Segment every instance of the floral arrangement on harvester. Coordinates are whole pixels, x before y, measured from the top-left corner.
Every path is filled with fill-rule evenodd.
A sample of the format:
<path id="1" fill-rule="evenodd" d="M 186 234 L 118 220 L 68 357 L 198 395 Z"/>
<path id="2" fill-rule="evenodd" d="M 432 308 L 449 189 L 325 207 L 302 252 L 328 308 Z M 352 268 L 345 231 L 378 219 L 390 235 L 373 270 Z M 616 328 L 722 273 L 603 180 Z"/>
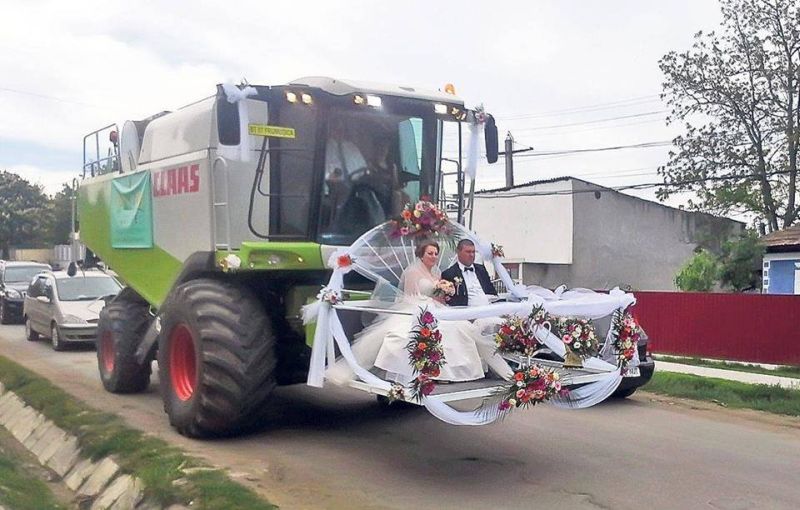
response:
<path id="1" fill-rule="evenodd" d="M 418 401 L 424 396 L 430 395 L 436 387 L 433 379 L 439 376 L 441 368 L 446 362 L 441 341 L 442 337 L 436 320 L 432 313 L 425 308 L 417 318 L 417 324 L 411 329 L 411 338 L 406 347 L 408 352 L 411 365 L 416 376 L 411 385 L 412 397 Z"/>
<path id="2" fill-rule="evenodd" d="M 515 315 L 506 318 L 499 328 L 495 336 L 495 342 L 497 347 L 497 351 L 503 353 L 515 353 L 524 356 L 532 356 L 535 351 L 540 347 L 540 344 L 534 335 L 534 329 L 537 325 L 531 321 L 530 317 L 523 318 Z"/>
<path id="3" fill-rule="evenodd" d="M 619 310 L 614 313 L 612 325 L 612 330 L 613 344 L 617 354 L 618 365 L 624 373 L 628 364 L 636 354 L 636 351 L 641 334 L 641 330 L 637 322 L 631 313 L 627 310 Z"/>
<path id="4" fill-rule="evenodd" d="M 582 366 L 582 360 L 594 355 L 597 353 L 599 346 L 594 326 L 591 320 L 573 317 L 560 317 L 555 320 L 554 328 L 558 331 L 558 335 L 564 343 L 567 350 L 564 366 Z"/>
<path id="5" fill-rule="evenodd" d="M 450 299 L 455 294 L 456 290 L 454 283 L 448 280 L 440 279 L 435 283 L 433 291 L 433 296 L 443 298 L 445 301 Z"/>
<path id="6" fill-rule="evenodd" d="M 444 212 L 428 200 L 422 199 L 414 205 L 407 204 L 401 213 L 399 218 L 393 220 L 393 227 L 392 235 L 398 237 L 424 235 L 435 233 L 447 233 L 449 229 L 449 220 Z"/>
<path id="7" fill-rule="evenodd" d="M 498 406 L 500 411 L 507 411 L 514 408 L 525 408 L 548 400 L 558 394 L 563 394 L 567 390 L 562 388 L 559 376 L 555 371 L 534 364 L 515 371 L 511 385 L 501 390 L 502 398 Z"/>

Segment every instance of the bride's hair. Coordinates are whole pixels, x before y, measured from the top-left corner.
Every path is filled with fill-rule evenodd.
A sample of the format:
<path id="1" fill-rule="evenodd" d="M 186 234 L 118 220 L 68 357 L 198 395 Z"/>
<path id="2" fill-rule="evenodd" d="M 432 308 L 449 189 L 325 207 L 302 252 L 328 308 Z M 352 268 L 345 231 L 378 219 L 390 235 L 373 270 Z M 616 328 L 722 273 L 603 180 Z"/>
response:
<path id="1" fill-rule="evenodd" d="M 428 246 L 434 246 L 437 250 L 437 252 L 441 252 L 440 246 L 436 241 L 432 240 L 424 240 L 417 245 L 415 249 L 415 256 L 421 260 Z"/>

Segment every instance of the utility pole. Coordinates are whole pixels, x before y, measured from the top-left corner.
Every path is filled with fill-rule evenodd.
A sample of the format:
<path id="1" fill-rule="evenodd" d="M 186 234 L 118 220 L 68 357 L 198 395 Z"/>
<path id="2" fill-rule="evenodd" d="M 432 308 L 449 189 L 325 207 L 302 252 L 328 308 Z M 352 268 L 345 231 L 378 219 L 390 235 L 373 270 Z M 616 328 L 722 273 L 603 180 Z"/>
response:
<path id="1" fill-rule="evenodd" d="M 506 187 L 513 187 L 514 183 L 513 156 L 513 148 L 514 140 L 509 130 L 505 142 L 505 149 L 504 153 L 505 157 L 505 173 Z"/>

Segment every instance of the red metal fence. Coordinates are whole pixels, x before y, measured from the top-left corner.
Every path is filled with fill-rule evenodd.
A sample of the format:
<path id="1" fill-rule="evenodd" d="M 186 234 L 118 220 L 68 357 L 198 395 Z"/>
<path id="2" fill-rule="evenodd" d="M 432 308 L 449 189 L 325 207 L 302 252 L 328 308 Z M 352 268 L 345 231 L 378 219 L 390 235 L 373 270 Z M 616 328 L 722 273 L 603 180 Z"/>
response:
<path id="1" fill-rule="evenodd" d="M 636 291 L 637 304 L 632 310 L 650 338 L 650 350 L 659 353 L 765 363 L 800 365 L 800 296 L 674 292 L 656 292 Z"/>

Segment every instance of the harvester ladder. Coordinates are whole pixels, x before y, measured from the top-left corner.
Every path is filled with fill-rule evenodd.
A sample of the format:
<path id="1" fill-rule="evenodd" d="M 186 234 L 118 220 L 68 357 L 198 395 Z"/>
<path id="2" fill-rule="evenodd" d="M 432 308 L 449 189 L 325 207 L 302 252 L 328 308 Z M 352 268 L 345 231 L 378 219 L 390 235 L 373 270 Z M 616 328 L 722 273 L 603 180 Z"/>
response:
<path id="1" fill-rule="evenodd" d="M 231 227 L 229 207 L 229 196 L 228 165 L 226 160 L 222 156 L 217 156 L 212 166 L 212 178 L 213 186 L 212 199 L 214 222 L 214 229 L 215 249 L 224 249 L 230 251 L 231 247 L 230 237 L 231 235 Z M 224 237 L 220 235 L 220 215 L 224 215 Z M 220 196 L 219 182 L 224 183 L 224 192 L 220 198 Z M 221 237 L 224 241 L 220 241 Z"/>

